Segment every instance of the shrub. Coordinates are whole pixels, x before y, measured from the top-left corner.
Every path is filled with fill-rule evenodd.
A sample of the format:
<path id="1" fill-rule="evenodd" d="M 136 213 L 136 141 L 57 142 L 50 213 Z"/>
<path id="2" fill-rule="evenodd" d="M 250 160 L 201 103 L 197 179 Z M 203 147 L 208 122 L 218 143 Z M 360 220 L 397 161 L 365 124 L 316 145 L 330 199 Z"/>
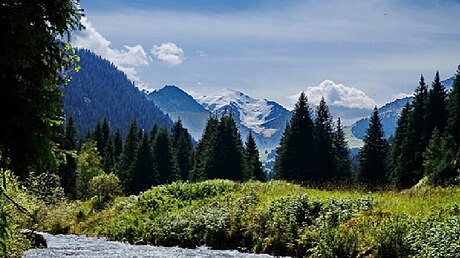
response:
<path id="1" fill-rule="evenodd" d="M 96 176 L 90 179 L 88 189 L 88 195 L 93 197 L 93 206 L 96 210 L 100 210 L 106 206 L 106 205 L 114 200 L 116 196 L 122 195 L 122 191 L 121 184 L 119 178 L 115 175 L 111 173 L 111 174 L 102 173 L 102 174 Z"/>

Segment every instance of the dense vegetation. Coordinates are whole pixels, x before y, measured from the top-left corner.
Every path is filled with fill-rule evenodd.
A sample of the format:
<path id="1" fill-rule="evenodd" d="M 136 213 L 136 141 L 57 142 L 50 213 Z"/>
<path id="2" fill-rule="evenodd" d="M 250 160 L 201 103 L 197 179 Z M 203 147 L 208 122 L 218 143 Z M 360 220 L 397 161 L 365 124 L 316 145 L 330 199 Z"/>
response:
<path id="1" fill-rule="evenodd" d="M 94 208 L 92 200 L 79 203 L 65 203 L 55 206 L 55 211 L 44 220 L 44 229 L 56 233 L 74 233 L 104 236 L 114 240 L 170 246 L 194 247 L 204 245 L 214 248 L 228 248 L 281 255 L 327 257 L 356 257 L 364 255 L 379 257 L 454 257 L 460 250 L 459 240 L 460 212 L 457 201 L 460 197 L 460 190 L 456 188 L 421 188 L 398 192 L 393 191 L 370 193 L 358 190 L 322 190 L 307 188 L 281 181 L 237 183 L 225 180 L 213 180 L 196 183 L 176 183 L 154 187 L 138 196 L 117 198 L 113 204 L 100 211 Z"/>
<path id="2" fill-rule="evenodd" d="M 76 53 L 80 58 L 78 65 L 80 68 L 78 72 L 73 72 L 69 74 L 72 78 L 67 87 L 63 88 L 64 96 L 63 100 L 64 108 L 64 114 L 68 117 L 74 117 L 78 129 L 80 133 L 85 134 L 97 124 L 100 120 L 107 119 L 111 127 L 120 129 L 123 136 L 127 132 L 130 122 L 135 118 L 139 127 L 144 129 L 148 129 L 155 123 L 161 126 L 172 127 L 172 120 L 166 115 L 150 101 L 146 97 L 144 93 L 138 90 L 122 71 L 118 70 L 113 64 L 88 50 L 77 50 Z"/>

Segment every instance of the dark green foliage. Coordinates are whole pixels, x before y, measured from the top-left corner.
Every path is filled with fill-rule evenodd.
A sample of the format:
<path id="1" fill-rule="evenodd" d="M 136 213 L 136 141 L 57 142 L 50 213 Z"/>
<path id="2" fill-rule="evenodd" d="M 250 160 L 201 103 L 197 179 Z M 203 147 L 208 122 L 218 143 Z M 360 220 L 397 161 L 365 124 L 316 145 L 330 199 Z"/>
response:
<path id="1" fill-rule="evenodd" d="M 458 149 L 460 146 L 460 66 L 459 64 L 457 71 L 454 81 L 452 90 L 449 95 L 449 98 L 447 108 L 449 116 L 447 121 L 447 125 L 446 132 L 453 137 L 453 139 Z"/>
<path id="2" fill-rule="evenodd" d="M 80 58 L 79 66 L 81 67 L 80 72 L 71 74 L 73 78 L 69 85 L 64 90 L 65 96 L 63 101 L 64 105 L 64 111 L 66 115 L 75 117 L 77 126 L 80 132 L 85 132 L 94 127 L 96 123 L 106 118 L 112 128 L 120 128 L 122 135 L 126 135 L 131 120 L 135 118 L 139 127 L 145 130 L 150 128 L 154 124 L 161 126 L 172 127 L 172 120 L 155 106 L 153 102 L 147 100 L 145 94 L 139 91 L 132 82 L 130 82 L 124 73 L 120 71 L 112 64 L 108 61 L 87 50 L 77 50 L 77 54 Z"/>
<path id="3" fill-rule="evenodd" d="M 418 143 L 413 137 L 414 128 L 412 126 L 411 121 L 411 117 L 413 110 L 411 105 L 408 102 L 403 109 L 397 123 L 397 126 L 393 140 L 389 149 L 388 157 L 389 181 L 398 188 L 405 188 L 410 187 L 417 183 L 420 177 L 413 168 L 413 164 L 415 156 L 414 153 L 414 148 Z"/>
<path id="4" fill-rule="evenodd" d="M 248 179 L 253 179 L 261 181 L 266 181 L 267 179 L 267 175 L 265 171 L 263 169 L 262 164 L 259 158 L 259 152 L 254 138 L 250 132 L 245 143 L 246 165 L 246 169 L 245 178 Z"/>
<path id="5" fill-rule="evenodd" d="M 134 170 L 132 188 L 133 193 L 138 193 L 146 190 L 155 185 L 159 185 L 159 180 L 158 175 L 154 173 L 153 164 L 153 158 L 152 153 L 149 142 L 149 138 L 147 134 L 143 134 L 140 140 L 139 148 L 138 150 L 136 166 Z"/>
<path id="6" fill-rule="evenodd" d="M 275 178 L 293 180 L 315 180 L 318 176 L 318 171 L 314 171 L 314 153 L 313 122 L 311 118 L 309 106 L 306 95 L 302 92 L 296 105 L 289 123 L 287 123 L 284 134 L 277 152 L 278 156 L 275 163 Z"/>
<path id="7" fill-rule="evenodd" d="M 153 170 L 155 176 L 159 176 L 160 184 L 170 183 L 179 179 L 179 173 L 177 164 L 175 161 L 174 156 L 172 150 L 172 146 L 168 132 L 166 128 L 160 128 L 156 134 L 153 145 Z"/>
<path id="8" fill-rule="evenodd" d="M 190 179 L 193 181 L 199 181 L 207 179 L 212 172 L 214 163 L 212 162 L 213 154 L 213 149 L 216 144 L 218 120 L 216 116 L 210 116 L 208 120 L 201 139 L 199 141 L 195 151 L 193 169 L 191 172 Z"/>
<path id="9" fill-rule="evenodd" d="M 341 180 L 347 180 L 351 179 L 351 164 L 349 151 L 347 141 L 346 143 L 344 132 L 342 127 L 340 117 L 337 121 L 336 129 L 333 135 L 333 146 L 334 154 L 335 158 L 336 170 L 335 178 Z"/>
<path id="10" fill-rule="evenodd" d="M 359 169 L 358 180 L 369 185 L 375 184 L 380 185 L 386 182 L 386 160 L 388 145 L 384 135 L 377 107 L 375 107 L 371 116 L 369 127 L 366 132 L 366 136 L 364 140 L 364 145 L 359 156 Z"/>
<path id="11" fill-rule="evenodd" d="M 209 179 L 219 178 L 220 179 L 228 179 L 241 181 L 244 180 L 244 172 L 245 166 L 243 143 L 242 143 L 235 121 L 231 115 L 223 115 L 220 120 L 217 129 L 216 142 L 212 149 L 213 155 L 212 155 L 213 169 L 208 176 Z"/>
<path id="12" fill-rule="evenodd" d="M 178 166 L 180 178 L 183 180 L 188 180 L 190 176 L 190 171 L 192 167 L 192 155 L 191 155 L 193 148 L 192 139 L 190 135 L 187 130 L 188 129 L 183 128 L 180 118 L 177 122 L 175 122 L 172 128 L 172 147 L 175 159 Z"/>
<path id="13" fill-rule="evenodd" d="M 65 125 L 64 134 L 60 147 L 68 152 L 65 155 L 65 163 L 59 166 L 59 174 L 61 186 L 62 186 L 66 195 L 70 198 L 76 198 L 76 176 L 77 162 L 75 157 L 76 153 L 75 152 L 77 148 L 77 138 L 78 134 L 73 117 L 70 117 Z"/>
<path id="14" fill-rule="evenodd" d="M 105 172 L 108 173 L 112 172 L 114 166 L 117 160 L 116 158 L 115 149 L 115 135 L 109 135 L 107 143 L 103 152 L 102 167 Z"/>
<path id="15" fill-rule="evenodd" d="M 117 130 L 114 137 L 114 149 L 115 161 L 119 161 L 120 159 L 121 154 L 123 149 L 123 142 L 120 130 L 118 128 Z"/>
<path id="16" fill-rule="evenodd" d="M 435 127 L 443 134 L 446 124 L 447 120 L 447 95 L 445 87 L 441 84 L 439 76 L 439 72 L 436 72 L 435 77 L 432 84 L 432 87 L 429 92 L 429 96 L 427 105 L 425 118 L 426 130 L 426 137 L 431 138 L 432 133 Z"/>
<path id="17" fill-rule="evenodd" d="M 336 179 L 337 177 L 336 165 L 335 162 L 333 144 L 333 139 L 332 118 L 327 105 L 323 96 L 316 110 L 316 116 L 314 122 L 314 128 L 313 132 L 314 140 L 314 152 L 315 162 L 314 169 L 317 175 L 315 179 L 320 181 Z"/>
<path id="18" fill-rule="evenodd" d="M 458 162 L 456 155 L 456 149 L 451 136 L 443 137 L 441 133 L 435 127 L 432 137 L 426 150 L 424 154 L 425 159 L 423 164 L 424 166 L 426 176 L 427 175 L 429 184 L 437 186 L 438 185 L 447 185 L 454 184 L 460 175 L 458 170 L 456 168 L 456 162 Z"/>
<path id="19" fill-rule="evenodd" d="M 124 188 L 127 193 L 132 193 L 132 179 L 137 162 L 137 158 L 139 145 L 139 137 L 137 124 L 135 119 L 131 123 L 131 124 L 124 142 L 123 147 L 122 153 L 120 154 L 120 158 L 116 168 L 116 174 L 121 181 Z"/>
<path id="20" fill-rule="evenodd" d="M 80 21 L 81 11 L 78 7 L 77 2 L 72 0 L 52 1 L 2 1 L 0 8 L 1 37 L 0 42 L 0 80 L 2 84 L 0 91 L 0 116 L 2 120 L 0 128 L 0 152 L 3 160 L 2 165 L 13 170 L 23 181 L 27 178 L 30 167 L 35 167 L 36 171 L 54 169 L 51 141 L 59 129 L 59 123 L 61 115 L 61 98 L 62 94 L 59 87 L 66 81 L 65 71 L 73 65 L 74 56 L 69 46 L 64 42 L 72 31 L 81 27 Z"/>

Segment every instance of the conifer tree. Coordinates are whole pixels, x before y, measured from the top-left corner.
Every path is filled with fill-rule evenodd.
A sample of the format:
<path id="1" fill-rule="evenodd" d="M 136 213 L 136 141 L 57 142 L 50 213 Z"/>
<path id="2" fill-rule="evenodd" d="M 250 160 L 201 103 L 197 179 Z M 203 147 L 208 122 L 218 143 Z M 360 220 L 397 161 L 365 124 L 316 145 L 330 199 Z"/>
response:
<path id="1" fill-rule="evenodd" d="M 117 165 L 116 173 L 122 183 L 124 188 L 127 193 L 131 194 L 133 189 L 132 188 L 132 180 L 135 167 L 137 163 L 137 157 L 139 145 L 139 137 L 137 125 L 136 120 L 133 120 L 130 125 L 125 141 L 123 148 L 119 161 Z"/>
<path id="2" fill-rule="evenodd" d="M 179 177 L 177 164 L 175 163 L 168 132 L 166 128 L 160 128 L 156 134 L 155 139 L 153 145 L 153 167 L 155 176 L 159 176 L 160 182 L 162 184 L 170 183 L 177 180 Z"/>
<path id="3" fill-rule="evenodd" d="M 360 181 L 369 184 L 381 184 L 386 182 L 386 158 L 388 146 L 386 139 L 385 139 L 383 130 L 377 107 L 375 107 L 371 116 L 369 126 L 366 132 L 366 135 L 364 139 L 364 145 L 359 156 L 359 172 L 358 177 Z"/>
<path id="4" fill-rule="evenodd" d="M 449 116 L 447 122 L 447 126 L 446 131 L 453 139 L 456 144 L 457 148 L 460 148 L 460 65 L 459 65 L 456 73 L 452 88 L 452 90 L 449 95 L 448 105 L 447 108 Z"/>
<path id="5" fill-rule="evenodd" d="M 66 162 L 59 167 L 59 173 L 61 185 L 63 187 L 64 191 L 68 197 L 72 199 L 76 197 L 76 176 L 77 162 L 75 157 L 70 153 L 65 153 Z M 62 140 L 61 147 L 63 150 L 70 151 L 76 151 L 77 147 L 77 131 L 73 117 L 70 117 L 65 125 L 64 136 Z"/>
<path id="6" fill-rule="evenodd" d="M 241 181 L 244 180 L 244 175 L 245 165 L 243 144 L 237 129 L 236 124 L 232 116 L 225 113 L 221 118 L 218 124 L 216 142 L 213 149 L 213 159 L 211 160 L 213 169 L 211 174 L 209 174 L 209 178 L 215 178 L 235 180 Z"/>
<path id="7" fill-rule="evenodd" d="M 340 118 L 338 118 L 337 121 L 336 129 L 333 136 L 333 147 L 335 159 L 336 168 L 337 174 L 333 177 L 336 179 L 343 180 L 347 180 L 351 179 L 351 163 L 350 158 L 347 141 L 345 139 L 345 135 L 342 127 Z"/>
<path id="8" fill-rule="evenodd" d="M 101 137 L 102 142 L 100 147 L 102 147 L 102 157 L 106 156 L 105 155 L 106 146 L 107 146 L 109 140 L 110 134 L 110 129 L 108 121 L 105 117 L 101 125 Z"/>
<path id="9" fill-rule="evenodd" d="M 193 148 L 192 140 L 190 135 L 187 130 L 183 127 L 180 119 L 174 123 L 172 130 L 172 147 L 175 159 L 178 165 L 180 178 L 183 180 L 188 180 L 190 175 L 190 171 L 192 166 L 192 162 L 191 155 Z"/>
<path id="10" fill-rule="evenodd" d="M 217 134 L 217 127 L 219 122 L 216 116 L 211 115 L 208 120 L 205 127 L 202 137 L 198 143 L 195 153 L 194 158 L 193 165 L 193 169 L 191 172 L 190 179 L 193 181 L 199 181 L 203 180 L 208 179 L 210 175 L 214 173 L 213 171 L 214 169 L 212 160 L 214 159 L 214 149 L 216 144 Z"/>
<path id="11" fill-rule="evenodd" d="M 267 176 L 263 168 L 259 158 L 259 152 L 254 138 L 251 132 L 250 132 L 245 143 L 246 163 L 246 168 L 245 179 L 253 179 L 261 181 L 266 181 L 267 177 Z"/>
<path id="12" fill-rule="evenodd" d="M 115 162 L 117 162 L 121 159 L 120 158 L 123 148 L 123 143 L 120 130 L 118 128 L 114 136 L 114 150 Z"/>
<path id="13" fill-rule="evenodd" d="M 440 81 L 439 72 L 437 71 L 433 82 L 431 90 L 429 92 L 429 96 L 427 105 L 425 121 L 427 131 L 426 134 L 427 138 L 431 138 L 432 133 L 435 127 L 443 134 L 446 124 L 447 120 L 447 94 L 445 88 Z"/>
<path id="14" fill-rule="evenodd" d="M 433 132 L 432 138 L 429 143 L 427 149 L 424 154 L 425 159 L 423 164 L 424 166 L 426 176 L 427 175 L 429 184 L 437 186 L 438 185 L 447 185 L 455 183 L 455 179 L 459 177 L 459 172 L 456 168 L 456 162 L 458 162 L 456 155 L 456 151 L 452 143 L 453 140 L 451 136 L 443 137 L 436 127 Z"/>
<path id="15" fill-rule="evenodd" d="M 151 129 L 149 134 L 150 138 L 150 142 L 151 148 L 153 147 L 153 143 L 155 139 L 156 135 L 157 131 L 158 133 L 158 128 L 157 124 L 154 124 Z"/>
<path id="16" fill-rule="evenodd" d="M 388 159 L 388 165 L 389 181 L 398 188 L 405 188 L 410 187 L 416 183 L 420 178 L 419 174 L 414 174 L 415 170 L 413 170 L 412 164 L 414 160 L 414 151 L 412 147 L 416 145 L 412 135 L 413 131 L 411 125 L 412 106 L 407 102 L 401 113 L 397 123 L 397 127 L 393 139 L 389 148 Z"/>
<path id="17" fill-rule="evenodd" d="M 313 123 L 310 112 L 308 101 L 306 95 L 302 92 L 296 105 L 289 123 L 286 127 L 282 141 L 278 150 L 278 156 L 276 160 L 275 167 L 276 178 L 292 180 L 314 180 L 318 177 L 318 173 L 314 169 L 314 154 Z"/>
<path id="18" fill-rule="evenodd" d="M 315 158 L 315 164 L 314 169 L 317 175 L 316 180 L 333 180 L 336 176 L 336 167 L 334 155 L 333 144 L 333 139 L 332 118 L 329 112 L 328 107 L 323 96 L 316 110 L 316 116 L 314 122 L 314 140 L 315 152 L 314 150 Z"/>
<path id="19" fill-rule="evenodd" d="M 132 185 L 133 193 L 137 194 L 148 189 L 153 186 L 159 184 L 159 178 L 155 173 L 153 167 L 153 158 L 152 153 L 149 142 L 149 138 L 148 134 L 144 133 L 141 138 L 137 155 L 137 161 L 133 176 L 133 183 Z"/>
<path id="20" fill-rule="evenodd" d="M 103 170 L 107 173 L 111 173 L 116 162 L 115 147 L 115 135 L 110 135 L 106 144 L 104 152 L 104 156 L 102 160 L 102 166 Z"/>

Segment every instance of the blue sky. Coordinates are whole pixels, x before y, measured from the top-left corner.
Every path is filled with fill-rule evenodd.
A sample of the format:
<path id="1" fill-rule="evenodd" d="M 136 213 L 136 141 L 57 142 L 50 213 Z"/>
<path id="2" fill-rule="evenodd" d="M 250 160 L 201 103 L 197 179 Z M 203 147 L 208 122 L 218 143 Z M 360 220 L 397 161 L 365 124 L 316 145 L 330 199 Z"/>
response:
<path id="1" fill-rule="evenodd" d="M 319 1 L 237 0 L 233 1 L 203 0 L 163 0 L 159 1 L 137 0 L 82 0 L 81 5 L 86 15 L 85 22 L 89 31 L 78 33 L 75 41 L 77 46 L 87 47 L 111 60 L 123 70 L 141 87 L 157 90 L 166 84 L 176 84 L 193 95 L 204 95 L 225 88 L 239 90 L 253 97 L 274 100 L 291 110 L 297 94 L 310 88 L 308 92 L 325 95 L 331 103 L 350 103 L 351 101 L 336 98 L 348 98 L 367 107 L 374 104 L 381 105 L 398 97 L 412 93 L 422 72 L 427 81 L 431 81 L 437 69 L 443 78 L 452 77 L 460 61 L 460 1 Z M 331 79 L 335 84 L 321 82 Z M 311 96 L 312 102 L 316 100 L 316 96 Z"/>

